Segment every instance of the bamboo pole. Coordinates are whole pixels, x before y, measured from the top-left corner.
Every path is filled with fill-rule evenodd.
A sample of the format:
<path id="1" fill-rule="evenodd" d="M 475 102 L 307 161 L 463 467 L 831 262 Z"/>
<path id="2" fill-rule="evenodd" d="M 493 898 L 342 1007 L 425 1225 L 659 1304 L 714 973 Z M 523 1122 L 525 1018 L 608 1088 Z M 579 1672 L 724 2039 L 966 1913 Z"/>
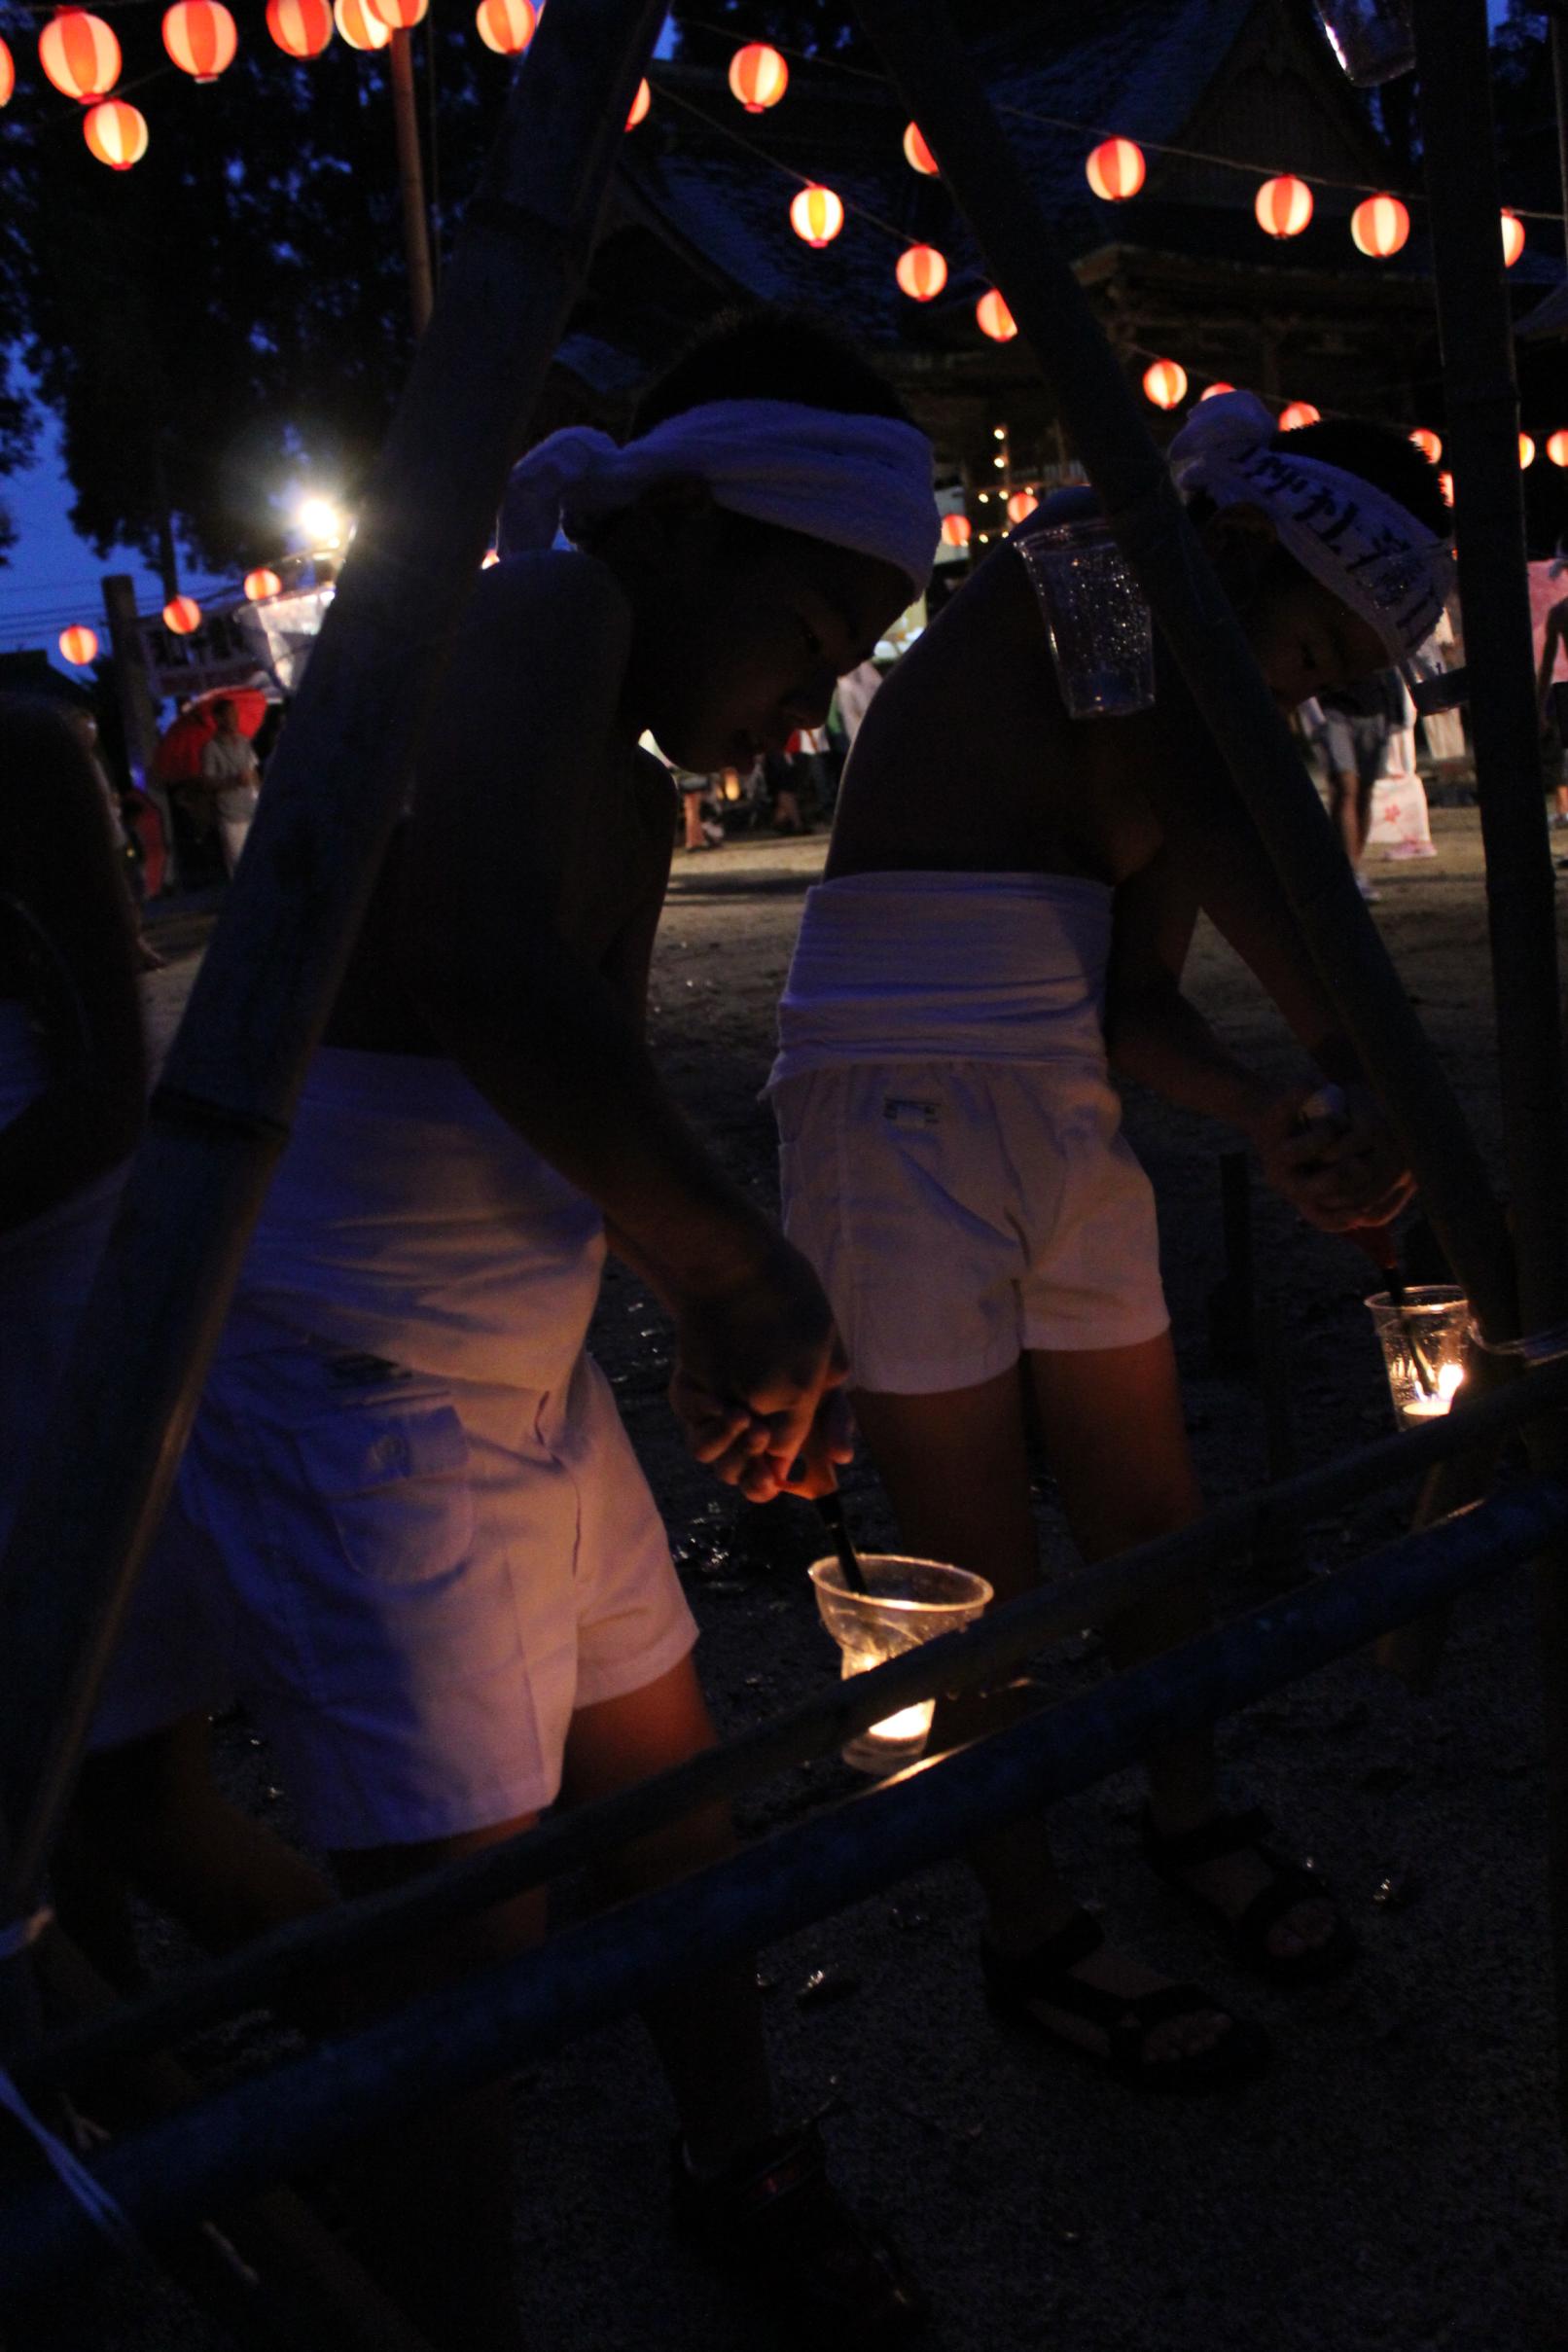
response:
<path id="1" fill-rule="evenodd" d="M 411 318 L 415 337 L 423 336 L 435 304 L 430 232 L 418 126 L 410 30 L 393 29 L 389 50 L 389 78 L 394 116 L 400 199 Z"/>
<path id="2" fill-rule="evenodd" d="M 1123 372 L 1006 141 L 941 0 L 857 0 L 857 11 L 927 140 L 1051 388 L 1108 517 L 1290 901 L 1325 985 L 1416 1172 L 1428 1213 L 1488 1334 L 1507 1337 L 1516 1327 L 1507 1229 L 1457 1100 L 1398 980 L 1294 744 L 1257 668 L 1240 623 L 1215 577 Z"/>
<path id="3" fill-rule="evenodd" d="M 130 1585 L 164 1503 L 237 1266 L 404 796 L 420 726 L 481 554 L 504 477 L 585 269 L 630 99 L 662 18 L 661 0 L 575 0 L 550 12 L 516 80 L 503 126 L 361 509 L 357 538 L 268 778 L 246 852 L 187 1008 L 0 1577 L 0 1650 L 11 1678 L 0 1719 L 0 1809 L 16 1840 L 6 1916 L 30 1909 Z"/>
<path id="4" fill-rule="evenodd" d="M 794 1825 L 685 1879 L 633 1900 L 525 1953 L 422 1996 L 399 2013 L 114 2144 L 91 2168 L 140 2227 L 162 2227 L 216 2196 L 247 2195 L 438 2097 L 457 2095 L 624 2013 L 696 1968 L 707 1970 L 877 1892 L 963 1848 L 977 1833 L 1096 1783 L 1170 1737 L 1194 1730 L 1352 1650 L 1389 1623 L 1530 1555 L 1552 1531 L 1568 1526 L 1568 1486 L 1534 1479 L 1434 1529 L 1404 1538 L 1365 1563 L 1365 1576 L 1322 1580 L 861 1798 Z M 0 2277 L 12 2287 L 44 2284 L 65 2264 L 103 2263 L 109 2251 L 66 2194 L 49 2186 L 0 2207 Z"/>
<path id="5" fill-rule="evenodd" d="M 1523 1327 L 1537 1333 L 1568 1323 L 1568 1094 L 1564 1074 L 1554 881 L 1547 825 L 1533 658 L 1513 335 L 1498 231 L 1500 200 L 1490 89 L 1491 63 L 1484 0 L 1416 0 L 1414 11 L 1423 149 L 1443 345 L 1447 435 L 1455 483 L 1460 587 L 1483 840 L 1500 1084 Z M 1545 1706 L 1548 1817 L 1547 1874 L 1551 1926 L 1559 2120 L 1568 2134 L 1568 1548 L 1559 1542 L 1544 1552 L 1535 1579 Z M 1568 1465 L 1568 1427 L 1559 1416 L 1538 1430 L 1532 1448 L 1538 1466 L 1559 1473 Z"/>
<path id="6" fill-rule="evenodd" d="M 27 2092 L 78 2081 L 84 2068 L 170 2044 L 222 2016 L 281 2000 L 327 1971 L 352 1967 L 593 1862 L 702 1807 L 728 1800 L 803 1763 L 829 1755 L 872 1724 L 916 1701 L 977 1688 L 1036 1654 L 1050 1639 L 1107 1621 L 1184 1575 L 1247 1547 L 1265 1530 L 1296 1524 L 1366 1496 L 1454 1453 L 1489 1443 L 1568 1400 L 1567 1358 L 1438 1420 L 1224 1507 L 1200 1522 L 1087 1569 L 1060 1587 L 1041 1588 L 991 1611 L 980 1623 L 841 1683 L 658 1776 L 481 1853 L 444 1866 L 406 1886 L 289 1923 L 182 1980 L 162 1984 L 104 2021 L 57 2033 L 18 2064 L 18 2079 Z"/>

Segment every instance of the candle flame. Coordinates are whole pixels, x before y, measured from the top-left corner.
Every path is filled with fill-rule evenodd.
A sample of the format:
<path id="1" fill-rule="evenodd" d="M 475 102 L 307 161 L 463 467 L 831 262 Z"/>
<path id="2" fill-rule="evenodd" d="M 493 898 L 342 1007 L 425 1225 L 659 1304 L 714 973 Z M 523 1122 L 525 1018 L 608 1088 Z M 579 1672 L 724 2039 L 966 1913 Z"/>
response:
<path id="1" fill-rule="evenodd" d="M 923 1734 L 927 1728 L 933 1710 L 931 1701 L 914 1704 L 872 1726 L 868 1737 L 901 1743 Z"/>
<path id="2" fill-rule="evenodd" d="M 1465 1375 L 1463 1368 L 1459 1364 L 1447 1363 L 1439 1367 L 1437 1378 L 1437 1391 L 1439 1398 L 1444 1406 L 1450 1405 L 1457 1390 L 1464 1381 Z"/>

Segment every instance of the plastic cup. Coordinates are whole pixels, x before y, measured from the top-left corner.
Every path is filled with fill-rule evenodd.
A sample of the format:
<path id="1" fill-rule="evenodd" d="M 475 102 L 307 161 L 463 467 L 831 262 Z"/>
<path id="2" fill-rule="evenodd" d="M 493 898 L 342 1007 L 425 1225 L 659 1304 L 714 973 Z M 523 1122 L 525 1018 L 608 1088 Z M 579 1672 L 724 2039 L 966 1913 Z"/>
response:
<path id="1" fill-rule="evenodd" d="M 867 1671 L 930 1640 L 976 1621 L 994 1595 L 986 1580 L 952 1565 L 890 1555 L 861 1553 L 860 1562 L 869 1590 L 865 1595 L 850 1591 L 837 1557 L 821 1558 L 809 1568 L 823 1623 L 839 1647 L 843 1678 Z M 935 1710 L 934 1698 L 906 1707 L 853 1738 L 841 1751 L 844 1763 L 873 1776 L 888 1773 L 917 1759 L 925 1749 Z"/>
<path id="2" fill-rule="evenodd" d="M 1058 679 L 1068 714 L 1075 719 L 1129 715 L 1152 707 L 1156 696 L 1152 618 L 1108 526 L 1096 517 L 1028 531 L 1014 542 L 1029 571 L 1045 613 Z"/>
<path id="3" fill-rule="evenodd" d="M 1456 1286 L 1418 1286 L 1406 1289 L 1403 1306 L 1397 1307 L 1389 1293 L 1376 1294 L 1367 1301 L 1383 1353 L 1392 1401 L 1402 1425 L 1414 1428 L 1447 1413 L 1465 1378 L 1470 1308 L 1465 1295 Z"/>

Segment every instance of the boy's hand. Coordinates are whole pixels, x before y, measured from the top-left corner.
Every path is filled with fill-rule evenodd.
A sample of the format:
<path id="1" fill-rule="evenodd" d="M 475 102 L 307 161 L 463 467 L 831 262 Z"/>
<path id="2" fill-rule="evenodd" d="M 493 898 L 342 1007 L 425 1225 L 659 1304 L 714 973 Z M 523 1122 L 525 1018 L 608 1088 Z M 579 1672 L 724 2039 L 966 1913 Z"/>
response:
<path id="1" fill-rule="evenodd" d="M 836 1415 L 824 1403 L 847 1373 L 821 1287 L 803 1257 L 776 1237 L 748 1273 L 720 1290 L 675 1300 L 676 1356 L 669 1399 L 694 1455 L 754 1501 L 768 1501 L 790 1484 L 798 1464 L 803 1463 L 802 1479 L 832 1484 L 829 1464 L 848 1458 L 847 1441 Z M 794 1490 L 816 1491 L 807 1481 Z"/>
<path id="2" fill-rule="evenodd" d="M 1250 1124 L 1249 1132 L 1269 1183 L 1310 1223 L 1328 1232 L 1386 1224 L 1406 1205 L 1415 1189 L 1400 1147 L 1374 1099 L 1364 1088 L 1352 1087 L 1344 1092 L 1342 1109 L 1331 1117 L 1313 1116 L 1313 1090 L 1303 1087 L 1267 1104 Z"/>

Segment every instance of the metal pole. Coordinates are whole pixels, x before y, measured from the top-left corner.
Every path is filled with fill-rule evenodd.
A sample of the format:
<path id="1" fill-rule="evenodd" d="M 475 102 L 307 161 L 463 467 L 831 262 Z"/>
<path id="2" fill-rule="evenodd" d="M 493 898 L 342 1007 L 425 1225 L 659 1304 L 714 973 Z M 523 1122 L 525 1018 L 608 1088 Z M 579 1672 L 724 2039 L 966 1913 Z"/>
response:
<path id="1" fill-rule="evenodd" d="M 432 2100 L 459 2094 L 632 2009 L 695 1965 L 707 1970 L 878 1891 L 962 1848 L 978 1832 L 1097 1782 L 1175 1735 L 1193 1730 L 1358 1647 L 1373 1634 L 1483 1576 L 1523 1560 L 1568 1523 L 1568 1486 L 1538 1479 L 1374 1556 L 1357 1574 L 1320 1582 L 871 1794 L 799 1824 L 685 1880 L 632 1901 L 523 1955 L 425 1995 L 394 2015 L 121 2140 L 91 2167 L 144 2233 L 165 2228 L 197 2205 L 254 2192 Z M 67 2194 L 49 2186 L 0 2208 L 0 2277 L 12 2291 L 37 2288 L 68 2264 L 102 2263 L 109 2250 Z"/>
<path id="2" fill-rule="evenodd" d="M 444 1866 L 407 1886 L 287 1924 L 189 1978 L 162 1985 L 100 2023 L 57 2033 L 17 2066 L 24 2088 L 70 2082 L 109 2059 L 173 2043 L 216 2018 L 278 2000 L 328 1971 L 362 1962 L 592 1862 L 701 1807 L 724 1801 L 809 1760 L 831 1754 L 856 1733 L 915 1700 L 974 1688 L 1035 1654 L 1051 1638 L 1105 1621 L 1154 1593 L 1178 1573 L 1189 1573 L 1282 1525 L 1294 1526 L 1429 1466 L 1442 1448 L 1472 1447 L 1568 1399 L 1567 1358 L 1448 1416 L 1224 1508 L 1194 1526 L 1092 1567 L 1060 1587 L 1042 1588 L 992 1612 L 978 1625 L 850 1679 L 671 1770 L 482 1853 Z"/>
<path id="3" fill-rule="evenodd" d="M 1402 1139 L 1433 1222 L 1487 1333 L 1501 1338 L 1515 1329 L 1511 1255 L 1506 1228 L 1452 1087 L 1407 999 L 1293 742 L 1142 417 L 1136 399 L 1000 127 L 941 0 L 857 0 L 857 11 L 935 155 L 1047 379 L 1112 526 L 1154 610 L 1157 622 L 1235 788 L 1229 795 L 1218 775 L 1200 816 L 1229 825 L 1238 795 L 1269 858 L 1346 1032 Z M 1190 802 L 1204 788 L 1183 777 Z"/>
<path id="4" fill-rule="evenodd" d="M 397 27 L 392 33 L 389 51 L 390 87 L 393 106 L 402 219 L 411 315 L 415 338 L 423 336 L 435 303 L 428 216 L 425 199 L 410 31 Z"/>
<path id="5" fill-rule="evenodd" d="M 247 1238 L 402 803 L 418 734 L 487 537 L 505 473 L 586 267 L 628 105 L 662 18 L 660 0 L 575 0 L 550 12 L 515 83 L 494 158 L 478 191 L 360 514 L 358 533 L 289 726 L 280 741 L 244 858 L 187 1007 L 0 1576 L 0 1648 L 10 1678 L 0 1718 L 0 1810 L 17 1839 L 4 1917 L 30 1911 L 131 1584 L 165 1500 Z"/>

